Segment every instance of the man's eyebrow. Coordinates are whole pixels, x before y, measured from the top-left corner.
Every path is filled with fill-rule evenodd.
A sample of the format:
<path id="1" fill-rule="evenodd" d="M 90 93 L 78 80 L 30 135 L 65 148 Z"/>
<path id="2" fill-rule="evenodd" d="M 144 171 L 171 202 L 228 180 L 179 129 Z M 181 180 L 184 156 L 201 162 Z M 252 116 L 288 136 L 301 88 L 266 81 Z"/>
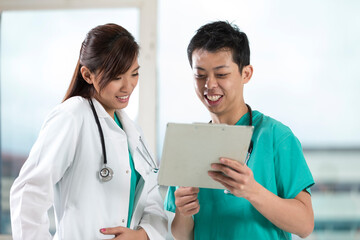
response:
<path id="1" fill-rule="evenodd" d="M 225 65 L 220 65 L 222 66 L 218 66 L 212 69 L 217 70 L 223 68 L 229 68 L 229 66 Z"/>
<path id="2" fill-rule="evenodd" d="M 229 68 L 229 66 L 225 65 L 222 65 L 218 66 L 214 68 L 213 69 L 213 70 L 217 70 L 223 68 Z M 195 66 L 194 69 L 196 69 L 200 70 L 205 71 L 205 69 L 201 67 Z"/>

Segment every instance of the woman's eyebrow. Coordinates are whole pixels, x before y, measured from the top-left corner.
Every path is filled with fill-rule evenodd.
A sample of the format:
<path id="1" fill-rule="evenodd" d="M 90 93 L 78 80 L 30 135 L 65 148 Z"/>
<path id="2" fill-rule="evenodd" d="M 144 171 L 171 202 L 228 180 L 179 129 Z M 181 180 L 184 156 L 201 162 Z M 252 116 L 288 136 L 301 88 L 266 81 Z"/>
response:
<path id="1" fill-rule="evenodd" d="M 139 70 L 140 66 L 139 66 L 135 68 L 132 72 Z"/>
<path id="2" fill-rule="evenodd" d="M 201 67 L 195 66 L 194 69 L 205 71 L 205 69 Z"/>

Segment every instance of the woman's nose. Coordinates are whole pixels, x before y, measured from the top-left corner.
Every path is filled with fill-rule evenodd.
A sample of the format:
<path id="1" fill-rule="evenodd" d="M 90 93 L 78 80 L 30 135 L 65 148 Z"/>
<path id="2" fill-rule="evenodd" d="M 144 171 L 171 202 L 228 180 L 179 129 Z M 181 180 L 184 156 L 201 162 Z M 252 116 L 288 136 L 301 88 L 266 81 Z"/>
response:
<path id="1" fill-rule="evenodd" d="M 122 79 L 121 91 L 122 90 L 125 92 L 129 91 L 132 87 L 131 80 L 125 77 Z"/>

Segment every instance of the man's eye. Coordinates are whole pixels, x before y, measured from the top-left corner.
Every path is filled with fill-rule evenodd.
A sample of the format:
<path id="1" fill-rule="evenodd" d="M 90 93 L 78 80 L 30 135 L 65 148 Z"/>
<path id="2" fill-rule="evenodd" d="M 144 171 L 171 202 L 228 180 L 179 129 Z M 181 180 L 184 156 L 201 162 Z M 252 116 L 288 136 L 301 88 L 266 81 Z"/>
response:
<path id="1" fill-rule="evenodd" d="M 217 74 L 215 75 L 219 78 L 224 78 L 229 74 L 227 73 L 223 74 Z"/>
<path id="2" fill-rule="evenodd" d="M 133 77 L 135 77 L 139 75 L 138 71 L 137 73 L 132 74 Z"/>

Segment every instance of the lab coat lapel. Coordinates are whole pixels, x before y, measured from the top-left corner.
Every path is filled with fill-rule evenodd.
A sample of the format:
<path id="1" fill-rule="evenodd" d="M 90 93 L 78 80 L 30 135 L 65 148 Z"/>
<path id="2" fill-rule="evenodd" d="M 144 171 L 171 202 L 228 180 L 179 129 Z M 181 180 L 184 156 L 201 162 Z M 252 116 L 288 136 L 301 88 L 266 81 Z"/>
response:
<path id="1" fill-rule="evenodd" d="M 98 102 L 95 98 L 92 98 L 92 102 L 93 101 L 96 112 L 99 118 L 103 118 L 110 117 L 110 115 L 109 115 L 101 104 L 102 103 Z"/>
<path id="2" fill-rule="evenodd" d="M 142 151 L 142 146 L 139 140 L 141 135 L 138 129 L 133 122 L 127 115 L 123 109 L 116 110 L 117 116 L 118 116 L 123 127 L 124 132 L 126 133 L 130 152 L 134 162 L 135 168 L 145 180 L 147 175 L 149 171 L 144 164 L 146 164 L 145 160 L 139 155 L 138 148 Z M 118 127 L 114 120 L 110 116 L 103 107 L 100 102 L 99 102 L 94 98 L 92 98 L 95 108 L 95 109 L 99 118 L 105 118 L 106 122 L 110 128 L 114 127 L 118 130 Z"/>
<path id="3" fill-rule="evenodd" d="M 106 111 L 100 102 L 99 102 L 94 98 L 92 98 L 96 112 L 98 116 L 99 120 L 101 124 L 106 124 L 108 128 L 112 130 L 111 132 L 117 134 L 125 135 L 124 131 L 121 130 L 114 120 Z M 104 132 L 105 137 L 109 137 L 111 136 L 106 136 Z M 103 119 L 103 123 L 101 123 L 102 121 Z M 104 129 L 102 130 L 105 131 Z M 119 117 L 119 114 L 118 115 Z"/>
<path id="4" fill-rule="evenodd" d="M 127 115 L 124 110 L 121 109 L 116 111 L 118 116 L 119 116 L 121 122 L 128 139 L 129 149 L 133 159 L 135 168 L 144 179 L 146 179 L 146 174 L 147 176 L 148 172 L 147 166 L 145 161 L 140 155 L 137 149 L 137 148 L 141 150 L 142 148 L 141 144 L 139 140 L 139 139 L 141 135 L 138 129 L 133 122 Z"/>
<path id="5" fill-rule="evenodd" d="M 139 181 L 136 188 L 134 208 L 133 215 L 131 221 L 130 228 L 133 229 L 139 224 L 146 202 L 146 192 L 143 192 L 145 185 L 149 175 L 150 170 L 147 165 L 145 161 L 139 153 L 138 149 L 142 150 L 142 145 L 140 142 L 139 138 L 141 135 L 138 129 L 135 124 L 131 121 L 127 115 L 124 110 L 117 110 L 117 116 L 119 117 L 128 138 L 129 148 L 131 154 L 133 159 L 135 168 L 139 173 L 143 177 Z"/>

